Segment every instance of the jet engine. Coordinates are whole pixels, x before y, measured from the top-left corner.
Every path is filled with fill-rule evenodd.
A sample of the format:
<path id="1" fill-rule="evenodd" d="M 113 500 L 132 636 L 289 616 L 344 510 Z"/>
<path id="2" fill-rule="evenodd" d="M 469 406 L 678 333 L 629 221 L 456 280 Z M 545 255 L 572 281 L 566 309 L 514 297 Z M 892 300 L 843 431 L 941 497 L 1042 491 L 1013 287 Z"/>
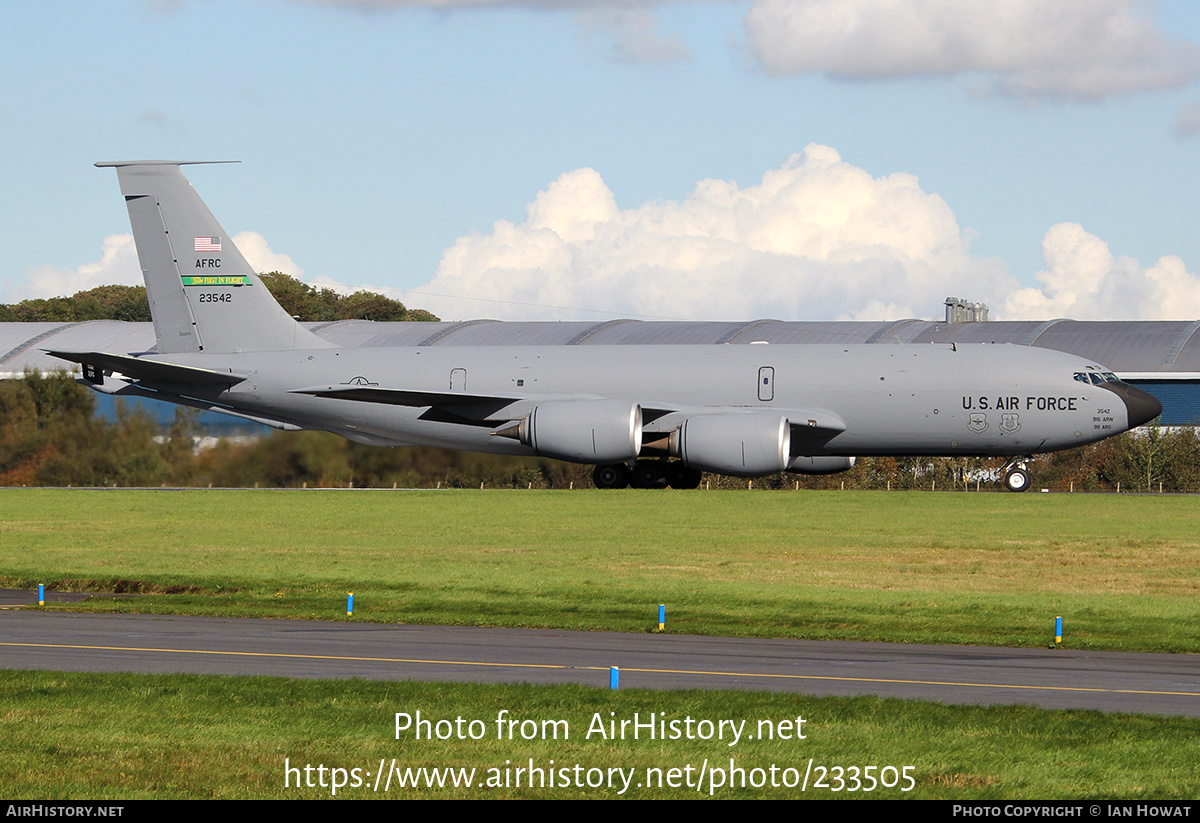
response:
<path id="1" fill-rule="evenodd" d="M 790 459 L 790 427 L 788 418 L 776 412 L 704 415 L 688 418 L 671 436 L 670 451 L 690 467 L 726 475 L 754 477 L 780 472 L 786 468 Z"/>
<path id="2" fill-rule="evenodd" d="M 639 405 L 617 400 L 582 400 L 550 403 L 537 406 L 516 426 L 496 433 L 502 436 L 512 437 L 531 447 L 540 455 L 568 461 L 597 464 L 621 462 L 635 458 L 641 449 L 642 435 L 642 411 Z"/>
<path id="3" fill-rule="evenodd" d="M 834 474 L 846 471 L 853 467 L 856 461 L 855 457 L 818 456 L 814 457 L 793 457 L 787 467 L 787 471 L 799 474 L 812 475 L 821 475 Z"/>

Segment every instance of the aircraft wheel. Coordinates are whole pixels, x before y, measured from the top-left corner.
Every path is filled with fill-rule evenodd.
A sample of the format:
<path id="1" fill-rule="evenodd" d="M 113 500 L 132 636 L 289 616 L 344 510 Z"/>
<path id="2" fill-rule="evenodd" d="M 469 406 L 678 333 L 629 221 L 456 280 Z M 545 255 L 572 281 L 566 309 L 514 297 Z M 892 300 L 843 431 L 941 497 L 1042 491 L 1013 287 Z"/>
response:
<path id="1" fill-rule="evenodd" d="M 673 462 L 668 469 L 667 476 L 669 487 L 676 489 L 697 489 L 702 479 L 702 471 L 688 467 L 680 462 Z"/>
<path id="2" fill-rule="evenodd" d="M 630 483 L 634 488 L 653 489 L 665 488 L 667 484 L 667 475 L 661 462 L 654 460 L 645 460 L 637 462 L 631 473 Z"/>
<path id="3" fill-rule="evenodd" d="M 1029 472 L 1022 468 L 1018 467 L 1012 469 L 1006 473 L 1003 480 L 1005 488 L 1011 492 L 1024 492 L 1030 487 L 1031 479 Z"/>
<path id="4" fill-rule="evenodd" d="M 600 489 L 616 489 L 625 488 L 629 483 L 628 471 L 623 464 L 597 465 L 593 471 L 593 481 L 595 486 Z"/>

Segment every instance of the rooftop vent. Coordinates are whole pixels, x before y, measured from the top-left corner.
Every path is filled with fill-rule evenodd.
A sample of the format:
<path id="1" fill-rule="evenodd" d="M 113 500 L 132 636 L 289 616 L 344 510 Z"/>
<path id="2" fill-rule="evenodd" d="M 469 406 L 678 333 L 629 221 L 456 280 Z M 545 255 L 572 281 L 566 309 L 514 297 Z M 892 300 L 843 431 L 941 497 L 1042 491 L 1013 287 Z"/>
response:
<path id="1" fill-rule="evenodd" d="M 946 324 L 977 322 L 988 322 L 988 306 L 983 303 L 972 303 L 956 297 L 946 297 L 945 302 L 945 320 Z"/>

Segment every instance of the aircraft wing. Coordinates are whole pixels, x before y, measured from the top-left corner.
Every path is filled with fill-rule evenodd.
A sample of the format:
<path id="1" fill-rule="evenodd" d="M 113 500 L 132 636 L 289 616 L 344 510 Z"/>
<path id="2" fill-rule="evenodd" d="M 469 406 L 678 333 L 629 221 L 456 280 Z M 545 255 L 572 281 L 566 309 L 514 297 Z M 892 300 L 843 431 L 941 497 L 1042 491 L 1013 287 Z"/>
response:
<path id="1" fill-rule="evenodd" d="M 118 372 L 133 379 L 157 382 L 165 381 L 179 383 L 213 385 L 239 383 L 247 379 L 246 375 L 181 365 L 139 357 L 100 352 L 79 352 L 43 350 L 52 356 L 83 365 L 85 369 L 85 378 L 93 382 L 101 382 L 93 378 L 101 371 Z"/>
<path id="2" fill-rule="evenodd" d="M 493 414 L 512 404 L 528 398 L 516 395 L 491 395 L 384 388 L 375 386 L 348 385 L 315 387 L 293 390 L 292 393 L 337 399 L 421 408 L 428 406 L 428 410 L 420 416 L 421 420 L 493 428 L 509 421 L 489 419 Z"/>
<path id="3" fill-rule="evenodd" d="M 292 393 L 305 394 L 322 397 L 416 407 L 429 407 L 447 409 L 472 407 L 476 409 L 491 407 L 494 412 L 520 401 L 535 400 L 532 396 L 513 394 L 472 394 L 461 392 L 442 392 L 418 390 L 381 388 L 373 386 L 348 385 L 343 387 L 314 387 L 292 390 Z M 642 404 L 643 419 L 648 422 L 678 410 L 673 408 L 662 408 Z M 570 395 L 561 397 L 553 396 L 540 396 L 535 399 L 543 402 L 569 402 L 573 400 L 591 400 L 599 398 Z"/>
<path id="4" fill-rule="evenodd" d="M 772 409 L 772 411 L 779 411 L 787 416 L 793 431 L 793 436 L 803 436 L 806 432 L 816 436 L 827 436 L 836 434 L 846 431 L 847 425 L 841 417 L 826 409 L 790 409 Z"/>
<path id="5" fill-rule="evenodd" d="M 235 417 L 270 427 L 287 431 L 301 431 L 304 427 L 296 422 L 280 417 L 271 417 L 243 412 L 221 404 L 146 387 L 125 379 L 115 378 L 91 387 L 101 393 L 116 397 L 137 397 L 157 400 Z"/>
<path id="6" fill-rule="evenodd" d="M 655 430 L 668 430 L 677 426 L 681 419 L 727 415 L 732 417 L 753 414 L 788 418 L 793 440 L 826 440 L 847 430 L 847 425 L 841 417 L 828 409 L 767 406 L 758 408 L 741 406 L 715 407 L 670 406 L 660 403 L 642 404 L 644 416 L 647 410 L 652 410 L 652 414 L 644 417 L 647 423 L 662 418 Z"/>
<path id="7" fill-rule="evenodd" d="M 342 387 L 316 387 L 292 390 L 296 394 L 306 394 L 321 397 L 415 407 L 435 406 L 440 407 L 494 405 L 498 409 L 527 398 L 516 395 L 483 395 L 458 392 L 441 392 L 387 388 L 355 385 Z"/>
<path id="8" fill-rule="evenodd" d="M 847 430 L 847 425 L 841 417 L 826 409 L 787 409 L 782 411 L 787 416 L 790 426 L 790 450 L 793 456 L 808 454 L 826 443 L 834 437 Z"/>
<path id="9" fill-rule="evenodd" d="M 437 419 L 446 422 L 474 423 L 512 404 L 535 399 L 528 396 L 513 394 L 478 394 L 402 389 L 355 385 L 325 386 L 295 389 L 293 393 L 348 400 L 414 407 L 429 407 L 432 412 L 422 419 Z M 785 409 L 769 408 L 755 412 L 787 416 L 790 424 L 793 443 L 806 445 L 821 443 L 846 430 L 847 426 L 839 416 L 826 409 Z M 678 425 L 675 418 L 731 414 L 739 417 L 745 410 L 738 408 L 690 408 L 652 402 L 641 404 L 643 422 L 649 424 L 661 418 L 668 428 Z M 536 397 L 541 403 L 567 403 L 599 399 L 574 397 Z M 487 425 L 499 425 L 506 421 L 488 421 Z"/>

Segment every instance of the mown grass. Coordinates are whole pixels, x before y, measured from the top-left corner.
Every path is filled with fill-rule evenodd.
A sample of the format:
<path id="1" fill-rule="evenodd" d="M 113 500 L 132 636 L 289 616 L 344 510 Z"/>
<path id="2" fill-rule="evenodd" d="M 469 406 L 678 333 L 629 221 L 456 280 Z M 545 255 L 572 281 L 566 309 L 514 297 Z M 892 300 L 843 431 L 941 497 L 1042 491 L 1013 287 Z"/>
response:
<path id="1" fill-rule="evenodd" d="M 1055 616 L 1064 616 L 1068 647 L 1200 652 L 1200 507 L 1189 497 L 885 492 L 308 491 L 0 490 L 0 585 L 102 591 L 150 591 L 144 598 L 87 603 L 88 610 L 344 619 L 346 591 L 355 592 L 355 620 L 630 631 L 649 631 L 657 622 L 657 603 L 668 605 L 668 631 L 683 633 L 1001 645 L 1049 645 Z"/>
<path id="2" fill-rule="evenodd" d="M 153 592 L 134 600 L 89 602 L 82 609 L 342 619 L 346 590 L 355 591 L 358 620 L 649 631 L 659 602 L 667 603 L 671 632 L 1018 645 L 1049 645 L 1054 615 L 1065 616 L 1069 647 L 1200 651 L 1196 506 L 1191 498 L 1041 495 L 767 492 L 281 492 L 6 490 L 0 492 L 0 585 L 56 584 L 63 588 Z M 569 687 L 291 681 L 275 679 L 9 672 L 0 674 L 0 783 L 8 796 L 62 799 L 328 797 L 329 788 L 284 788 L 284 762 L 369 770 L 394 757 L 403 766 L 498 768 L 520 764 L 667 769 L 735 761 L 745 769 L 806 765 L 913 765 L 917 788 L 905 795 L 892 788 L 856 796 L 948 798 L 1194 798 L 1198 720 L 1013 708 L 946 707 L 918 702 L 725 692 L 611 692 Z M 778 721 L 801 714 L 808 719 L 804 741 L 745 741 L 735 747 L 697 741 L 418 741 L 394 738 L 394 712 L 422 710 L 427 716 L 492 720 L 501 707 L 524 719 L 566 718 L 581 731 L 595 712 Z M 600 797 L 614 790 L 444 789 L 389 793 L 389 797 Z M 799 797 L 796 788 L 718 789 L 717 797 Z M 693 788 L 631 790 L 632 797 L 697 797 Z M 345 789 L 338 797 L 376 797 L 368 789 Z"/>
<path id="3" fill-rule="evenodd" d="M 1200 720 L 1012 707 L 966 707 L 870 698 L 821 698 L 763 693 L 610 691 L 571 686 L 554 687 L 320 681 L 180 675 L 110 675 L 0 671 L 0 784 L 6 796 L 37 799 L 234 798 L 332 798 L 328 770 L 324 787 L 295 787 L 305 765 L 371 772 L 364 786 L 341 788 L 338 798 L 594 798 L 618 796 L 618 789 L 513 787 L 508 769 L 533 764 L 541 768 L 633 769 L 637 780 L 623 796 L 632 798 L 707 797 L 713 773 L 697 793 L 694 783 L 703 763 L 729 771 L 731 758 L 759 788 L 723 785 L 712 790 L 713 797 L 1014 799 L 1194 799 L 1200 743 Z M 632 720 L 635 712 L 677 719 L 746 721 L 745 731 L 752 734 L 760 720 L 781 721 L 803 717 L 805 739 L 703 740 L 607 740 L 587 733 L 594 717 Z M 777 766 L 777 783 L 804 775 L 809 759 L 819 767 L 910 766 L 915 786 L 910 792 L 879 786 L 873 792 L 790 787 L 770 785 L 770 766 Z M 402 768 L 473 768 L 481 781 L 494 769 L 510 785 L 497 788 L 427 788 L 374 792 L 371 787 L 381 760 L 394 760 Z M 395 737 L 395 712 L 417 713 L 430 720 L 481 720 L 484 739 L 416 740 L 410 731 Z M 569 739 L 497 740 L 495 720 L 502 709 L 518 720 L 567 720 Z M 679 782 L 686 782 L 688 765 L 693 786 L 640 787 L 649 769 L 680 769 Z M 300 770 L 285 787 L 285 764 Z"/>

